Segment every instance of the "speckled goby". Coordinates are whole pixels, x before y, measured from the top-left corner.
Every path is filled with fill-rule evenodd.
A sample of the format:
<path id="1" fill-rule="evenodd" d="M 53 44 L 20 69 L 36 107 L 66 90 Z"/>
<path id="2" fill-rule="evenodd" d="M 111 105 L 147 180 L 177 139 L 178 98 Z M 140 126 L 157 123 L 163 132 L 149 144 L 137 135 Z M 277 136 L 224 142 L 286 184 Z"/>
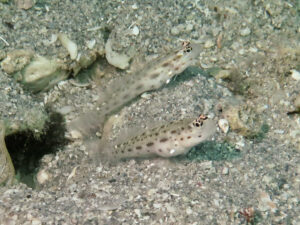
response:
<path id="1" fill-rule="evenodd" d="M 118 144 L 118 141 L 112 142 L 104 138 L 98 142 L 93 144 L 91 149 L 101 162 L 112 161 L 128 158 L 142 158 L 154 156 L 159 156 L 167 158 L 187 153 L 192 147 L 209 138 L 216 132 L 216 126 L 214 121 L 203 115 L 201 115 L 196 119 L 187 118 L 147 130 L 141 134 L 131 137 L 126 141 Z"/>
<path id="2" fill-rule="evenodd" d="M 174 51 L 166 55 L 152 61 L 145 65 L 141 70 L 134 73 L 128 75 L 116 80 L 110 85 L 101 93 L 102 103 L 103 103 L 101 109 L 102 114 L 109 114 L 113 112 L 136 97 L 145 92 L 150 90 L 154 90 L 160 88 L 163 84 L 168 83 L 173 76 L 178 74 L 182 72 L 189 66 L 195 63 L 195 59 L 196 60 L 200 53 L 200 45 L 188 42 L 183 42 L 182 46 Z"/>
<path id="3" fill-rule="evenodd" d="M 81 131 L 85 135 L 89 136 L 89 131 L 94 131 L 95 124 L 102 124 L 106 116 L 116 111 L 129 102 L 144 92 L 160 88 L 164 84 L 169 82 L 172 77 L 184 71 L 188 67 L 194 64 L 200 53 L 200 45 L 195 43 L 183 42 L 181 47 L 164 56 L 149 62 L 141 69 L 131 74 L 122 77 L 114 81 L 99 93 L 102 102 L 99 102 L 101 111 L 88 113 L 80 118 L 75 126 L 77 130 Z"/>

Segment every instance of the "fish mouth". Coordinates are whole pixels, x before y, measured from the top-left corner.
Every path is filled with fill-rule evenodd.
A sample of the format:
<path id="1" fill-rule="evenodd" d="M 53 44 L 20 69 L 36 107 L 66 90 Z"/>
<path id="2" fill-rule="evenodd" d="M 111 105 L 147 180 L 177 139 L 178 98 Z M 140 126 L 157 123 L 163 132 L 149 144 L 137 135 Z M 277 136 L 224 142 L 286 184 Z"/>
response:
<path id="1" fill-rule="evenodd" d="M 209 120 L 205 121 L 202 127 L 201 128 L 201 129 L 203 133 L 204 138 L 208 138 L 214 135 L 217 129 L 216 124 L 213 120 Z"/>

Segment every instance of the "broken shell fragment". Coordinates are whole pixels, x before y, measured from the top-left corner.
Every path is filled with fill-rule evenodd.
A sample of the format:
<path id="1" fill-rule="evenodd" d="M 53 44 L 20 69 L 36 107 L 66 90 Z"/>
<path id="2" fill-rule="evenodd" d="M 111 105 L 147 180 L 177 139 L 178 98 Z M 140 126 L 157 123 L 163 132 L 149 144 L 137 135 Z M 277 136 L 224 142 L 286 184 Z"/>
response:
<path id="1" fill-rule="evenodd" d="M 50 176 L 44 169 L 42 170 L 40 170 L 37 175 L 36 177 L 39 184 L 44 184 L 48 179 L 49 181 Z"/>
<path id="2" fill-rule="evenodd" d="M 221 130 L 225 133 L 227 133 L 229 130 L 229 124 L 227 120 L 225 119 L 220 119 L 218 122 L 218 124 Z"/>
<path id="3" fill-rule="evenodd" d="M 59 33 L 58 38 L 63 46 L 64 47 L 66 48 L 69 53 L 71 59 L 74 60 L 77 58 L 78 53 L 77 44 L 69 39 L 66 34 Z"/>
<path id="4" fill-rule="evenodd" d="M 113 51 L 111 40 L 110 39 L 106 42 L 105 49 L 106 54 L 106 58 L 108 62 L 108 63 L 118 68 L 122 69 L 126 69 L 129 65 L 130 57 L 129 57 L 125 54 L 119 53 L 115 51 Z"/>
<path id="5" fill-rule="evenodd" d="M 46 58 L 41 56 L 36 56 L 32 61 L 32 62 L 21 71 L 22 75 L 21 81 L 24 85 L 27 88 L 35 92 L 41 91 L 42 90 L 46 90 L 50 88 L 60 81 L 64 80 L 68 77 L 68 73 L 67 71 L 62 69 L 63 65 L 57 60 L 50 60 Z"/>
<path id="6" fill-rule="evenodd" d="M 96 43 L 96 40 L 94 39 L 87 41 L 86 44 L 89 49 L 93 49 Z"/>
<path id="7" fill-rule="evenodd" d="M 300 72 L 294 69 L 292 70 L 291 71 L 291 76 L 294 80 L 299 81 L 300 81 Z"/>

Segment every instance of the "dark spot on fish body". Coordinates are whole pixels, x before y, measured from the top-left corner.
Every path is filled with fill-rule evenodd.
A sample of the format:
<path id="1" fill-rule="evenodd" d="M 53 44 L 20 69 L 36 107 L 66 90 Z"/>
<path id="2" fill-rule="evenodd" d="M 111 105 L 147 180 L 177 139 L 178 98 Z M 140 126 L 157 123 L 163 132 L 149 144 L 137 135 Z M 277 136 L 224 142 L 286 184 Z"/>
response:
<path id="1" fill-rule="evenodd" d="M 129 152 L 131 152 L 133 150 L 130 148 L 126 150 Z"/>
<path id="2" fill-rule="evenodd" d="M 179 139 L 182 141 L 185 139 L 182 137 Z"/>
<path id="3" fill-rule="evenodd" d="M 146 144 L 148 147 L 153 146 L 155 144 L 152 142 L 150 142 Z"/>
<path id="4" fill-rule="evenodd" d="M 160 142 L 162 143 L 168 141 L 168 138 L 164 138 L 160 139 Z"/>
<path id="5" fill-rule="evenodd" d="M 137 150 L 141 150 L 143 148 L 141 146 L 137 146 L 136 148 Z"/>
<path id="6" fill-rule="evenodd" d="M 129 98 L 131 96 L 128 94 L 124 95 L 123 98 L 124 100 Z"/>
<path id="7" fill-rule="evenodd" d="M 174 134 L 178 132 L 176 130 L 172 130 L 171 133 L 172 134 Z"/>
<path id="8" fill-rule="evenodd" d="M 174 61 L 178 60 L 183 56 L 181 55 L 176 55 L 173 59 Z"/>
<path id="9" fill-rule="evenodd" d="M 160 134 L 157 132 L 156 131 L 155 136 L 158 136 Z"/>
<path id="10" fill-rule="evenodd" d="M 162 67 L 167 67 L 171 64 L 168 62 L 166 62 L 162 64 Z"/>
<path id="11" fill-rule="evenodd" d="M 134 143 L 135 142 L 137 142 L 141 141 L 141 137 L 139 136 L 137 136 L 133 138 Z"/>
<path id="12" fill-rule="evenodd" d="M 158 73 L 153 73 L 155 74 L 151 74 L 150 77 L 152 79 L 157 79 L 155 78 L 159 77 L 160 74 Z"/>
<path id="13" fill-rule="evenodd" d="M 188 136 L 187 139 L 190 139 L 191 137 L 192 136 Z"/>
<path id="14" fill-rule="evenodd" d="M 158 149 L 159 152 L 162 152 L 162 149 Z"/>
<path id="15" fill-rule="evenodd" d="M 182 132 L 185 128 L 183 127 L 181 127 Z"/>
<path id="16" fill-rule="evenodd" d="M 201 136 L 203 135 L 198 135 L 199 138 L 203 137 Z"/>
<path id="17" fill-rule="evenodd" d="M 140 138 L 140 142 L 141 141 L 145 140 L 146 137 L 145 136 L 141 136 Z"/>
<path id="18" fill-rule="evenodd" d="M 141 85 L 140 83 L 137 87 L 136 85 L 136 90 L 141 90 L 143 87 L 142 83 Z"/>

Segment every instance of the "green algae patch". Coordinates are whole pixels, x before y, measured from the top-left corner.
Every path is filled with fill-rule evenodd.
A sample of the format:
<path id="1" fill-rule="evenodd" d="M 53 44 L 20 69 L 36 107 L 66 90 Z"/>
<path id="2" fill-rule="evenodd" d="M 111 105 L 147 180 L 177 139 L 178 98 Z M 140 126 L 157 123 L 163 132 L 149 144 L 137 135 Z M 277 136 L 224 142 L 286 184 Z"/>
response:
<path id="1" fill-rule="evenodd" d="M 186 154 L 185 159 L 189 160 L 190 161 L 196 161 L 211 160 L 215 161 L 226 160 L 232 160 L 241 156 L 241 154 L 240 150 L 236 149 L 233 145 L 226 142 L 220 143 L 218 143 L 214 141 L 207 141 L 202 143 L 191 149 L 191 151 Z"/>

